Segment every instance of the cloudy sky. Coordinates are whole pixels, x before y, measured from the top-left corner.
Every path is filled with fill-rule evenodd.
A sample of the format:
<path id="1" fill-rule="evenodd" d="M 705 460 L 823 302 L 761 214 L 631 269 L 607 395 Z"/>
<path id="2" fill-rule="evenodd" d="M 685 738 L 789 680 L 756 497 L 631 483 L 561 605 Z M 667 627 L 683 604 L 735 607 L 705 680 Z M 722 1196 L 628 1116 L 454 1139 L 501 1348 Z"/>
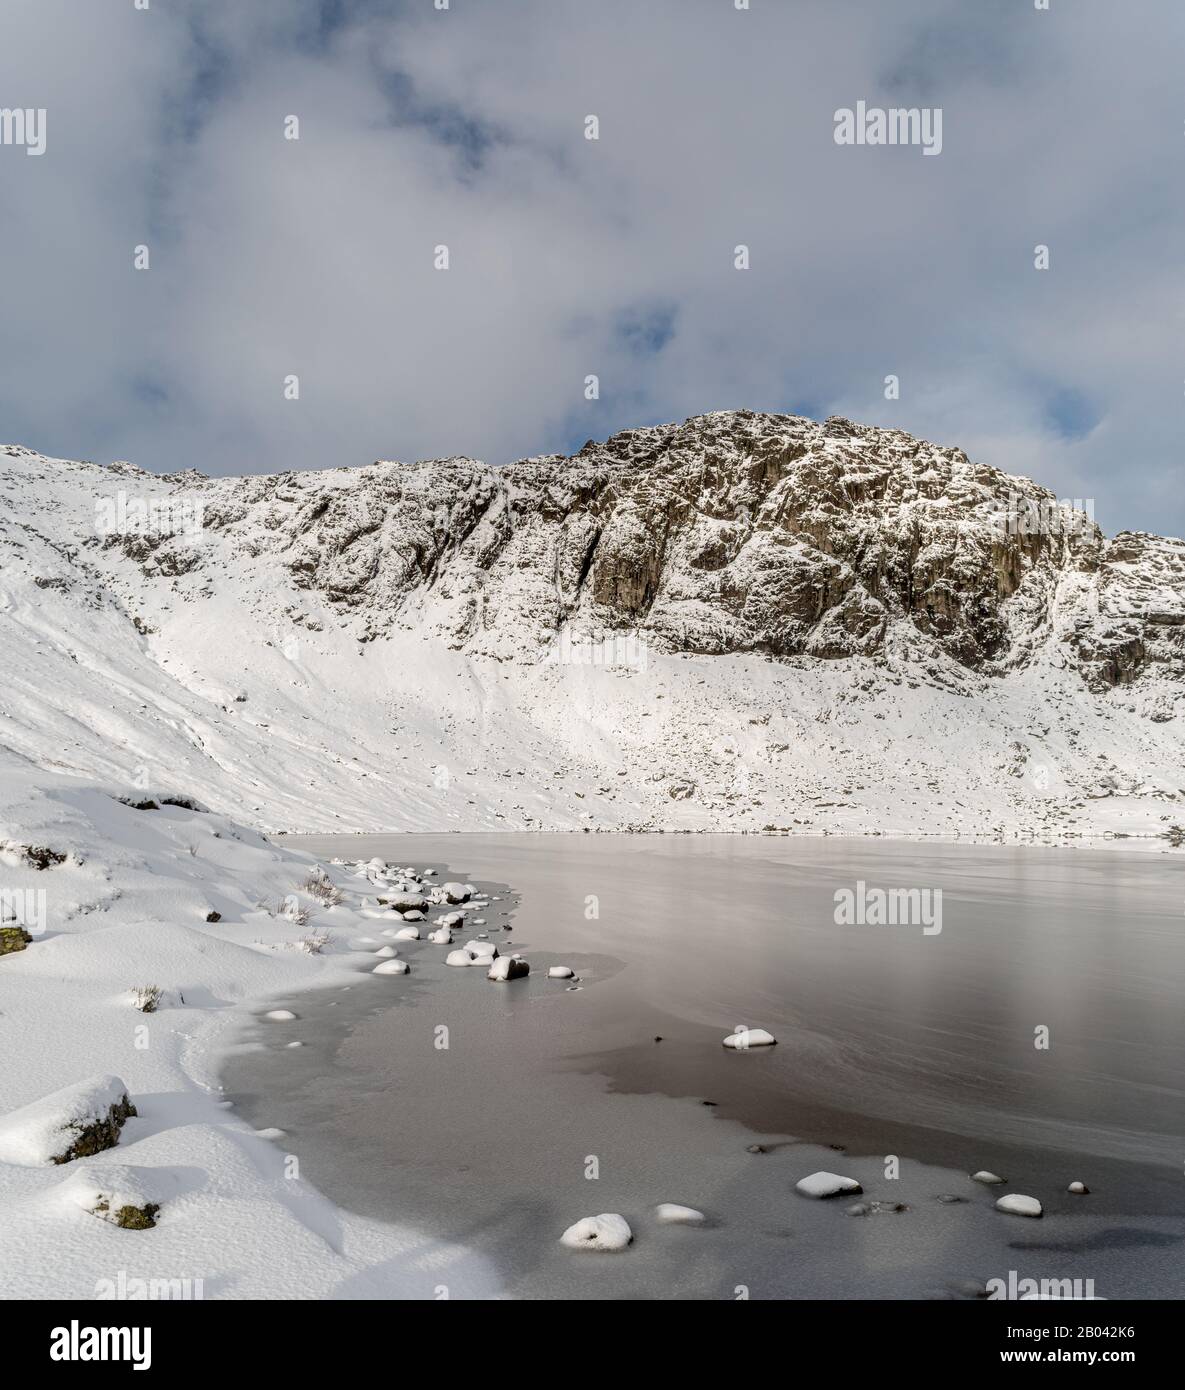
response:
<path id="1" fill-rule="evenodd" d="M 46 109 L 46 153 L 0 144 L 0 437 L 63 456 L 228 473 L 465 454 L 495 462 L 573 448 L 616 429 L 733 407 L 852 418 L 904 428 L 1093 503 L 1101 526 L 1185 533 L 1181 439 L 1185 400 L 1185 96 L 1185 5 L 1175 0 L 860 0 L 614 0 L 404 0 L 51 0 L 0 0 L 0 107 Z M 942 150 L 836 145 L 835 112 L 856 105 L 942 108 Z M 434 248 L 449 246 L 449 270 L 434 269 Z M 137 245 L 149 247 L 150 270 L 133 268 Z M 736 245 L 749 246 L 750 269 L 734 268 Z M 887 375 L 900 378 L 900 399 L 884 399 Z M 600 378 L 600 399 L 584 399 L 589 374 Z M 1034 268 L 1037 245 L 1049 246 L 1049 269 Z M 300 400 L 284 399 L 290 374 L 299 376 Z M 585 139 L 587 115 L 599 118 L 599 140 Z"/>

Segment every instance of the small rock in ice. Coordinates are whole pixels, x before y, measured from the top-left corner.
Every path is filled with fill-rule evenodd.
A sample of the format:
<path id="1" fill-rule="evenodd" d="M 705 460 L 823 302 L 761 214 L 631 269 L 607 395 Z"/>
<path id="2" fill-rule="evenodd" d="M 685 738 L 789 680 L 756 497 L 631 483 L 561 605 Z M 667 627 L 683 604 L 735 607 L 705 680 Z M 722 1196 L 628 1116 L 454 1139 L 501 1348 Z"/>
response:
<path id="1" fill-rule="evenodd" d="M 861 1193 L 863 1189 L 860 1183 L 853 1179 L 825 1171 L 819 1171 L 800 1180 L 796 1185 L 796 1190 L 804 1195 L 816 1198 L 825 1198 L 848 1193 Z"/>
<path id="2" fill-rule="evenodd" d="M 565 979 L 574 978 L 574 971 L 569 967 L 561 965 L 557 965 L 549 968 L 548 973 L 548 978 L 561 979 Z"/>
<path id="3" fill-rule="evenodd" d="M 603 1213 L 598 1216 L 584 1218 L 568 1228 L 560 1238 L 562 1244 L 571 1249 L 613 1252 L 624 1250 L 632 1241 L 632 1233 L 628 1224 L 621 1215 L 614 1213 Z"/>
<path id="4" fill-rule="evenodd" d="M 987 1170 L 981 1170 L 971 1175 L 972 1180 L 987 1185 L 1002 1184 L 1005 1179 Z"/>
<path id="5" fill-rule="evenodd" d="M 299 1048 L 304 1045 L 302 1041 L 296 1040 L 284 1045 L 289 1049 Z"/>
<path id="6" fill-rule="evenodd" d="M 394 939 L 399 940 L 416 940 L 420 939 L 420 933 L 418 928 L 411 926 L 397 930 Z"/>
<path id="7" fill-rule="evenodd" d="M 657 1221 L 667 1224 L 700 1224 L 706 1221 L 705 1213 L 687 1206 L 674 1203 L 661 1203 L 655 1209 L 655 1216 Z"/>
<path id="8" fill-rule="evenodd" d="M 1043 1209 L 1039 1200 L 1029 1196 L 1018 1194 L 1009 1194 L 998 1199 L 995 1205 L 996 1209 L 1006 1213 L 1029 1217 L 1042 1217 Z"/>
<path id="9" fill-rule="evenodd" d="M 409 973 L 409 965 L 401 960 L 386 960 L 374 967 L 372 973 L 387 975 L 393 975 Z"/>
<path id="10" fill-rule="evenodd" d="M 266 1012 L 264 1016 L 267 1020 L 274 1021 L 293 1021 L 297 1017 L 294 1012 L 284 1009 L 276 1009 Z"/>
<path id="11" fill-rule="evenodd" d="M 1068 1185 L 1067 1192 L 1078 1195 L 1084 1195 L 1089 1193 L 1088 1187 L 1080 1181 L 1074 1181 Z"/>
<path id="12" fill-rule="evenodd" d="M 516 956 L 507 957 L 503 956 L 493 960 L 487 978 L 492 981 L 503 982 L 524 977 L 529 974 L 529 963 L 520 957 Z"/>
<path id="13" fill-rule="evenodd" d="M 742 1029 L 724 1038 L 723 1045 L 728 1048 L 736 1050 L 748 1050 L 755 1047 L 769 1046 L 776 1044 L 776 1039 L 767 1031 L 763 1029 Z"/>

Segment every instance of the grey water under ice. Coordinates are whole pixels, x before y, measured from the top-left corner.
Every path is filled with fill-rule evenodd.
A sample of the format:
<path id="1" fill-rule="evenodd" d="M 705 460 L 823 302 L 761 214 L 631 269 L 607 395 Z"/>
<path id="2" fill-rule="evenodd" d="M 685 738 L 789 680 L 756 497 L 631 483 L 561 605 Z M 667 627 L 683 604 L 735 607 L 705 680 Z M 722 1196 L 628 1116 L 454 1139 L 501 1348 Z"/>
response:
<path id="1" fill-rule="evenodd" d="M 410 976 L 373 977 L 361 952 L 357 984 L 299 995 L 294 1025 L 254 1024 L 224 1062 L 225 1089 L 252 1124 L 281 1127 L 306 1176 L 340 1205 L 466 1243 L 490 1257 L 510 1298 L 963 1298 L 994 1277 L 1091 1279 L 1102 1298 L 1185 1297 L 1185 918 L 1180 856 L 1096 850 L 717 836 L 473 835 L 298 837 L 287 842 L 314 853 L 435 867 L 501 894 L 482 929 L 530 959 L 529 979 L 494 985 L 480 968 L 447 968 L 444 947 L 398 942 Z M 863 881 L 870 888 L 942 888 L 941 933 L 910 926 L 836 925 L 835 893 Z M 635 1243 L 620 1256 L 566 1251 L 557 1238 L 576 1219 L 612 1210 L 627 1216 Z M 864 1197 L 816 1201 L 796 1194 L 795 1181 L 822 1168 L 859 1179 Z M 686 1203 L 708 1214 L 705 1228 L 660 1226 L 652 1213 L 658 1202 Z M 738 1025 L 769 1029 L 778 1046 L 737 1055 L 720 1044 Z M 1038 1196 L 1047 1214 L 1034 1221 L 993 1210 L 1005 1191 Z M 580 989 L 545 977 L 557 962 L 577 970 Z M 1007 1178 L 1002 1188 L 969 1181 L 983 1167 Z M 850 1216 L 854 1201 L 906 1207 Z M 1089 1196 L 1067 1194 L 1071 1180 L 1086 1182 Z M 900 1177 L 886 1177 L 888 1155 L 898 1156 Z"/>

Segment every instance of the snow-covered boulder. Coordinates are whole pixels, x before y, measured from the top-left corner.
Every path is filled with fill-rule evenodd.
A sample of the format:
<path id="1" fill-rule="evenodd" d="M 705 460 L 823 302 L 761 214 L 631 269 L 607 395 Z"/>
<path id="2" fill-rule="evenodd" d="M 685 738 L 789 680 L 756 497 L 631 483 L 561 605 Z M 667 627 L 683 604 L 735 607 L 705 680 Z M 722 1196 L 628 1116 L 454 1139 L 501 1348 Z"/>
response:
<path id="1" fill-rule="evenodd" d="M 1005 1179 L 994 1173 L 988 1170 L 981 1170 L 971 1175 L 972 1180 L 987 1185 L 995 1185 L 1004 1183 Z"/>
<path id="2" fill-rule="evenodd" d="M 457 949 L 450 952 L 446 959 L 446 965 L 459 967 L 466 966 L 470 966 L 476 963 L 477 959 L 473 954 L 464 949 Z"/>
<path id="3" fill-rule="evenodd" d="M 548 968 L 548 977 L 555 979 L 567 979 L 574 978 L 575 972 L 569 967 L 561 965 L 557 965 Z"/>
<path id="4" fill-rule="evenodd" d="M 125 1230 L 145 1230 L 155 1226 L 157 1216 L 166 1199 L 177 1191 L 180 1185 L 177 1175 L 168 1170 L 112 1164 L 95 1164 L 79 1163 L 75 1172 L 55 1191 L 69 1204 Z"/>
<path id="5" fill-rule="evenodd" d="M 795 1188 L 799 1193 L 814 1198 L 827 1198 L 843 1194 L 861 1193 L 863 1189 L 859 1182 L 851 1178 L 824 1171 L 819 1171 L 798 1181 Z"/>
<path id="6" fill-rule="evenodd" d="M 450 945 L 453 940 L 451 932 L 447 927 L 441 927 L 429 932 L 427 938 L 432 943 L 438 945 Z"/>
<path id="7" fill-rule="evenodd" d="M 28 1166 L 64 1163 L 114 1147 L 118 1142 L 124 1122 L 137 1113 L 129 1098 L 127 1085 L 116 1075 L 102 1075 L 57 1091 L 0 1119 L 0 1161 Z"/>
<path id="8" fill-rule="evenodd" d="M 775 1045 L 777 1040 L 767 1031 L 763 1029 L 741 1029 L 723 1039 L 723 1046 L 730 1049 L 742 1051 L 754 1048 Z"/>
<path id="9" fill-rule="evenodd" d="M 440 887 L 444 900 L 451 904 L 459 904 L 467 901 L 471 895 L 470 889 L 466 885 L 456 882 L 447 882 Z"/>
<path id="10" fill-rule="evenodd" d="M 372 973 L 383 975 L 399 975 L 409 973 L 409 967 L 407 963 L 399 960 L 386 960 L 375 966 Z"/>
<path id="11" fill-rule="evenodd" d="M 277 1008 L 266 1012 L 263 1016 L 267 1021 L 278 1022 L 288 1022 L 296 1020 L 297 1016 L 293 1011 L 287 1009 Z"/>
<path id="12" fill-rule="evenodd" d="M 516 956 L 505 957 L 504 955 L 493 960 L 487 976 L 490 981 L 503 982 L 527 976 L 529 972 L 529 963 L 523 958 Z M 476 963 L 485 963 L 480 960 Z"/>
<path id="13" fill-rule="evenodd" d="M 1019 1194 L 1009 1194 L 999 1198 L 995 1204 L 997 1210 L 1010 1214 L 1036 1218 L 1043 1216 L 1043 1208 L 1039 1200 L 1030 1196 Z"/>
<path id="14" fill-rule="evenodd" d="M 418 928 L 414 926 L 407 926 L 396 931 L 393 939 L 411 941 L 420 939 L 420 932 Z"/>
<path id="15" fill-rule="evenodd" d="M 655 1217 L 658 1222 L 665 1224 L 677 1224 L 692 1225 L 704 1223 L 707 1219 L 704 1213 L 691 1207 L 675 1203 L 661 1203 L 655 1209 Z"/>
<path id="16" fill-rule="evenodd" d="M 379 901 L 391 910 L 400 913 L 405 917 L 412 912 L 426 912 L 429 906 L 429 900 L 420 893 L 396 893 Z"/>
<path id="17" fill-rule="evenodd" d="M 488 940 L 480 940 L 474 939 L 465 943 L 464 949 L 480 959 L 492 961 L 498 957 L 499 953 L 495 944 Z"/>
<path id="18" fill-rule="evenodd" d="M 1068 1186 L 1067 1191 L 1072 1194 L 1079 1195 L 1085 1195 L 1089 1193 L 1088 1187 L 1082 1181 L 1073 1181 Z"/>
<path id="19" fill-rule="evenodd" d="M 628 1224 L 619 1213 L 603 1213 L 597 1216 L 583 1218 L 568 1228 L 560 1238 L 561 1243 L 570 1249 L 610 1252 L 622 1251 L 632 1242 L 632 1233 Z"/>
<path id="20" fill-rule="evenodd" d="M 385 945 L 373 953 L 380 958 L 395 958 L 398 954 L 397 949 L 391 946 Z"/>

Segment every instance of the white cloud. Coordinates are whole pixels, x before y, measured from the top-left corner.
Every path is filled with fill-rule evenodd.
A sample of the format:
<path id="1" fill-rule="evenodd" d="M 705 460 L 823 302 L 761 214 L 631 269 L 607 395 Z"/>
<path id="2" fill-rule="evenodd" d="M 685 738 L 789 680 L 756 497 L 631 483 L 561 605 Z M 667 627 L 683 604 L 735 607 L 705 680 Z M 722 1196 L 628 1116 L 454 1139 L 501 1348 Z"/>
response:
<path id="1" fill-rule="evenodd" d="M 0 67 L 0 104 L 48 107 L 48 156 L 17 161 L 0 148 L 6 258 L 0 306 L 12 366 L 0 381 L 5 434 L 46 450 L 221 472 L 339 464 L 464 452 L 501 462 L 637 424 L 731 406 L 836 411 L 954 443 L 1010 471 L 1027 471 L 1065 495 L 1093 496 L 1103 526 L 1185 530 L 1176 452 L 1185 374 L 1179 347 L 1180 116 L 1176 65 L 1185 19 L 1172 0 L 1123 7 L 1087 0 L 1039 13 L 1020 0 L 987 16 L 952 2 L 755 4 L 741 13 L 723 0 L 545 0 L 492 5 L 339 5 L 339 22 L 319 32 L 313 0 L 291 6 L 78 4 L 16 2 Z M 839 148 L 832 139 L 833 112 L 860 99 L 883 105 L 942 105 L 945 150 Z M 151 243 L 153 270 L 135 275 L 130 248 Z M 1035 243 L 1051 246 L 1050 271 L 1031 268 Z M 752 270 L 733 270 L 733 246 L 750 245 Z M 282 399 L 288 372 L 301 375 L 300 403 Z M 901 376 L 902 400 L 883 400 L 885 374 Z M 301 141 L 283 140 L 283 117 L 301 116 Z M 583 400 L 586 374 L 601 377 L 601 402 Z M 432 270 L 436 244 L 449 244 L 451 270 Z M 599 115 L 601 140 L 582 138 L 586 114 Z"/>

